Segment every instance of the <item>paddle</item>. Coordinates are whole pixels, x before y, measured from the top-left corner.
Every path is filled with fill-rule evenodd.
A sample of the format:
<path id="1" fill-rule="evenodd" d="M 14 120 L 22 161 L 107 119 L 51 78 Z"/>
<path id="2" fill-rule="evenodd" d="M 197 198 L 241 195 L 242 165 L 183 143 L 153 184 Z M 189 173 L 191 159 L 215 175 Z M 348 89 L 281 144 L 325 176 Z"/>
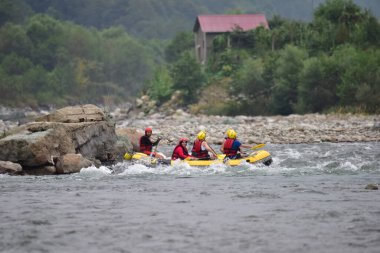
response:
<path id="1" fill-rule="evenodd" d="M 154 148 L 153 152 L 150 153 L 150 159 L 153 164 L 153 154 L 156 153 L 157 149 L 160 139 L 158 136 L 159 141 L 158 139 L 158 141 Z"/>
<path id="2" fill-rule="evenodd" d="M 215 156 L 216 154 L 216 158 L 219 159 L 218 155 L 213 148 L 209 145 L 208 145 L 210 149 L 211 149 L 214 154 Z"/>
<path id="3" fill-rule="evenodd" d="M 256 145 L 250 148 L 251 150 L 252 148 L 252 150 L 261 148 L 265 146 L 266 145 L 262 143 L 257 145 Z"/>
<path id="4" fill-rule="evenodd" d="M 265 146 L 265 144 L 261 143 L 262 144 L 258 144 L 250 148 L 252 150 L 259 149 Z M 245 156 L 248 156 L 246 157 L 254 155 L 258 152 L 254 151 L 256 152 L 253 152 L 249 154 L 245 153 Z"/>
<path id="5" fill-rule="evenodd" d="M 261 143 L 262 144 L 258 144 L 254 146 L 249 148 L 250 149 L 252 150 L 259 149 L 265 146 L 265 144 Z M 218 157 L 218 159 L 224 159 L 221 157 L 223 156 L 219 154 Z M 242 155 L 247 156 L 247 153 L 242 153 Z"/>

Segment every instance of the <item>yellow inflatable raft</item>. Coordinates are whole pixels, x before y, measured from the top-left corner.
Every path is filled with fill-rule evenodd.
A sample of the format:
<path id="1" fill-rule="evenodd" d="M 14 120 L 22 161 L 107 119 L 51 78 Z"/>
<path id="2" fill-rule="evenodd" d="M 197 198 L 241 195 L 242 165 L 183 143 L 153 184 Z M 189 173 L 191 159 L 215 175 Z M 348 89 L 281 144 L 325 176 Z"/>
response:
<path id="1" fill-rule="evenodd" d="M 126 160 L 139 161 L 149 165 L 162 164 L 174 165 L 176 163 L 181 162 L 189 164 L 191 166 L 198 166 L 198 167 L 214 165 L 219 164 L 224 164 L 230 166 L 237 166 L 244 163 L 252 163 L 250 164 L 258 163 L 262 163 L 268 166 L 272 163 L 272 159 L 270 153 L 264 150 L 259 150 L 249 154 L 247 157 L 243 157 L 239 159 L 225 159 L 225 155 L 218 155 L 218 159 L 212 160 L 204 160 L 200 159 L 188 160 L 175 160 L 157 159 L 153 157 L 152 158 L 148 155 L 141 153 L 137 152 L 132 155 L 127 152 L 124 157 Z"/>

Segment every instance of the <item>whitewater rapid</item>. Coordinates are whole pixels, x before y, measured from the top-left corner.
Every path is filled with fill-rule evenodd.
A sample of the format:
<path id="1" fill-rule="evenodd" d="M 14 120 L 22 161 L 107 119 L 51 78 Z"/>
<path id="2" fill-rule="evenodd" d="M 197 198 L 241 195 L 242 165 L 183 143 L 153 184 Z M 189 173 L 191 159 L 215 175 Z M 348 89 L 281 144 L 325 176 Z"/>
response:
<path id="1" fill-rule="evenodd" d="M 380 247 L 380 191 L 365 189 L 368 184 L 378 185 L 380 181 L 380 142 L 368 143 L 330 143 L 285 145 L 267 144 L 265 148 L 272 154 L 273 162 L 271 166 L 245 164 L 236 168 L 223 165 L 200 168 L 183 165 L 150 167 L 125 161 L 109 167 L 95 167 L 83 168 L 79 173 L 67 175 L 37 176 L 16 176 L 0 175 L 0 251 L 9 253 L 28 252 L 223 252 L 354 252 L 377 253 Z M 169 153 L 171 147 L 162 147 L 162 152 Z"/>

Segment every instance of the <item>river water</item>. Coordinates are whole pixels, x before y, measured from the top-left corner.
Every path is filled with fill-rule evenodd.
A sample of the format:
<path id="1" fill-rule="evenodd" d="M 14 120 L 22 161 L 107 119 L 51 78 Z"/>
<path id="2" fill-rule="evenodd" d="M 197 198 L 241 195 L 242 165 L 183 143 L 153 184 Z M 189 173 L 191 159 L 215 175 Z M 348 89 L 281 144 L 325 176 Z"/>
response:
<path id="1" fill-rule="evenodd" d="M 164 166 L 149 168 L 140 164 L 120 163 L 110 168 L 86 168 L 77 174 L 53 176 L 16 176 L 0 175 L 0 252 L 7 252 L 302 252 L 380 252 L 380 191 L 364 189 L 369 184 L 380 184 L 380 143 L 322 143 L 298 145 L 268 145 L 264 148 L 273 154 L 273 164 L 268 167 L 257 165 L 247 165 L 231 168 L 222 165 L 202 169 L 179 165 L 174 167 Z"/>

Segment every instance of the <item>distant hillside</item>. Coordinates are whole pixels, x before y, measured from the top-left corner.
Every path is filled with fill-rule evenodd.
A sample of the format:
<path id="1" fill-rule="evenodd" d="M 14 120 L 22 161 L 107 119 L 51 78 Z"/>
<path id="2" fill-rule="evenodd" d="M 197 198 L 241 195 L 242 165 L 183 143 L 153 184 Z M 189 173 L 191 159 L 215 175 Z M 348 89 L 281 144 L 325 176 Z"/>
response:
<path id="1" fill-rule="evenodd" d="M 379 19 L 373 15 L 379 9 L 380 1 L 361 0 L 359 6 L 350 0 L 329 0 L 321 5 L 319 0 L 153 0 L 0 0 L 0 104 L 8 106 L 59 106 L 78 103 L 119 104 L 145 94 L 164 107 L 168 105 L 186 107 L 194 113 L 208 113 L 222 115 L 259 115 L 304 113 L 334 111 L 379 113 L 380 26 Z M 194 37 L 191 31 L 196 15 L 214 13 L 252 13 L 263 12 L 268 18 L 271 29 L 258 28 L 247 33 L 236 32 L 219 36 L 213 40 L 213 46 L 207 62 L 203 67 L 198 63 L 194 53 Z M 372 13 L 361 7 L 372 7 Z M 143 112 L 150 112 L 152 108 L 143 108 Z"/>
<path id="2" fill-rule="evenodd" d="M 279 15 L 286 18 L 298 20 L 311 20 L 313 11 L 323 0 L 221 0 L 182 0 L 178 1 L 172 0 L 87 0 L 13 0 L 19 2 L 28 4 L 34 12 L 41 13 L 47 13 L 57 18 L 64 20 L 69 20 L 78 24 L 100 28 L 107 28 L 111 26 L 120 25 L 124 27 L 128 33 L 139 38 L 152 39 L 166 39 L 171 38 L 179 31 L 191 30 L 196 16 L 200 14 L 237 12 L 244 13 L 250 13 L 261 12 L 266 14 L 269 19 L 274 15 Z M 375 16 L 380 17 L 380 0 L 354 0 L 355 3 L 365 8 L 371 9 Z"/>

